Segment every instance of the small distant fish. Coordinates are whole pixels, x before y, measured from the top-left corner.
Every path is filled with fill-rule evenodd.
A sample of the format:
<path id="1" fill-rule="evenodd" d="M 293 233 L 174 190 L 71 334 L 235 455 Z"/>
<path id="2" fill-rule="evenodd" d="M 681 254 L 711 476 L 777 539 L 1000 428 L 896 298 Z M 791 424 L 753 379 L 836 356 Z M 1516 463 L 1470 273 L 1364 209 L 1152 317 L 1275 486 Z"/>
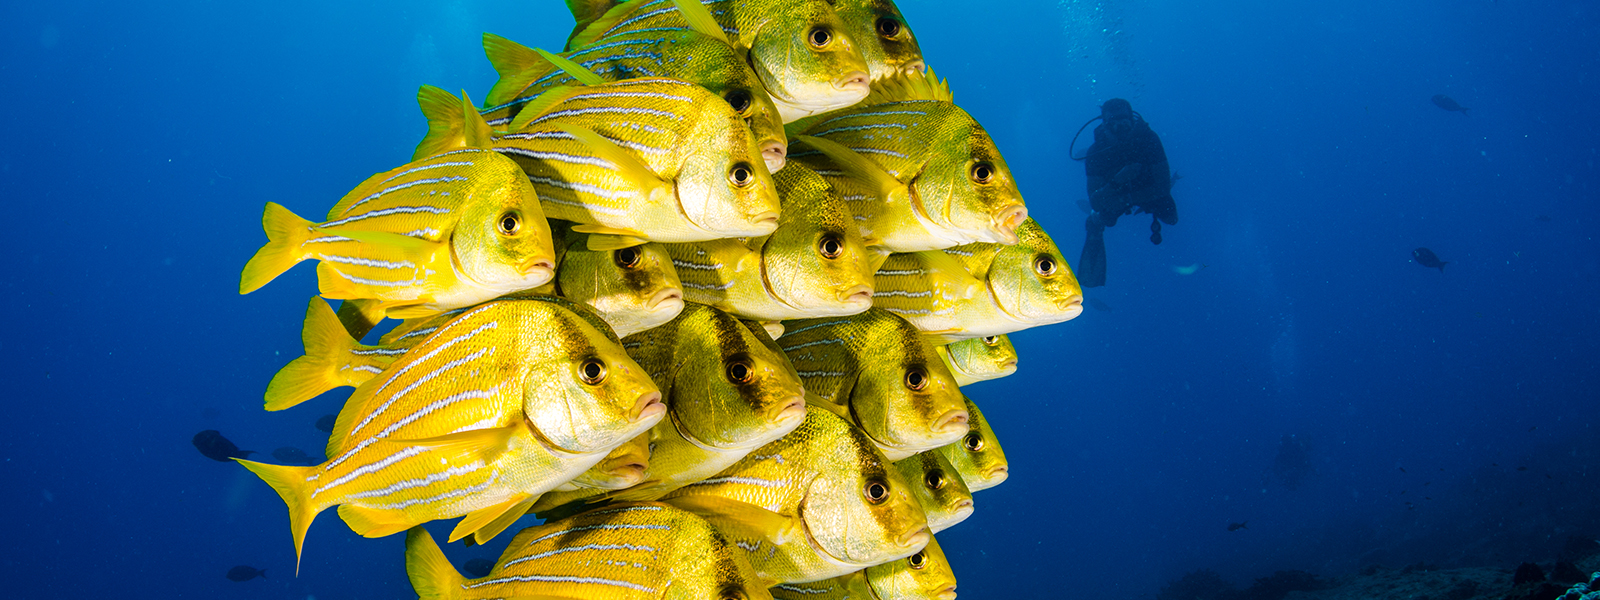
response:
<path id="1" fill-rule="evenodd" d="M 1518 466 L 1516 470 L 1520 472 L 1529 470 L 1528 469 L 1528 467 L 1524 466 Z"/>
<path id="2" fill-rule="evenodd" d="M 1540 214 L 1542 215 L 1536 215 L 1535 220 L 1539 222 L 1551 222 L 1552 218 L 1547 215 Z"/>
<path id="3" fill-rule="evenodd" d="M 466 562 L 463 566 L 462 571 L 472 578 L 482 578 L 488 576 L 495 564 L 493 560 L 481 558 L 476 558 Z"/>
<path id="4" fill-rule="evenodd" d="M 1531 432 L 1532 432 L 1536 430 L 1537 428 L 1537 426 L 1532 426 L 1526 431 Z"/>
<path id="5" fill-rule="evenodd" d="M 280 447 L 272 452 L 272 456 L 282 463 L 286 464 L 301 465 L 314 465 L 320 463 L 320 460 L 307 455 L 303 450 L 293 447 Z"/>
<path id="6" fill-rule="evenodd" d="M 1184 275 L 1191 275 L 1208 267 L 1207 264 L 1196 263 L 1188 266 L 1176 266 L 1172 268 L 1177 274 Z"/>
<path id="7" fill-rule="evenodd" d="M 265 569 L 259 570 L 250 566 L 240 565 L 232 568 L 227 572 L 226 577 L 230 580 L 237 582 L 243 582 L 251 580 L 258 577 L 266 578 Z"/>
<path id="8" fill-rule="evenodd" d="M 1102 312 L 1112 312 L 1113 308 L 1097 298 L 1090 298 L 1087 302 L 1090 306 L 1090 307 Z"/>
<path id="9" fill-rule="evenodd" d="M 1442 273 L 1448 261 L 1443 261 L 1432 251 L 1425 247 L 1420 247 L 1413 250 L 1413 259 L 1419 264 L 1425 267 L 1439 269 Z"/>
<path id="10" fill-rule="evenodd" d="M 332 433 L 336 423 L 337 415 L 333 414 L 326 414 L 319 418 L 315 423 L 316 429 L 328 433 Z"/>
<path id="11" fill-rule="evenodd" d="M 1465 116 L 1469 116 L 1467 112 L 1469 108 L 1461 106 L 1458 102 L 1448 96 L 1439 94 L 1432 97 L 1432 102 L 1441 109 L 1454 112 L 1460 112 Z"/>
<path id="12" fill-rule="evenodd" d="M 1230 532 L 1236 531 L 1242 529 L 1248 529 L 1247 525 L 1248 521 L 1238 522 L 1230 523 L 1227 528 Z"/>
<path id="13" fill-rule="evenodd" d="M 1407 472 L 1405 468 L 1403 467 L 1399 467 L 1399 469 L 1402 473 L 1406 473 Z"/>
<path id="14" fill-rule="evenodd" d="M 245 458 L 256 451 L 242 451 L 232 442 L 224 437 L 216 430 L 206 430 L 198 433 L 193 437 L 192 442 L 199 451 L 208 458 L 221 462 L 230 462 L 234 458 Z"/>

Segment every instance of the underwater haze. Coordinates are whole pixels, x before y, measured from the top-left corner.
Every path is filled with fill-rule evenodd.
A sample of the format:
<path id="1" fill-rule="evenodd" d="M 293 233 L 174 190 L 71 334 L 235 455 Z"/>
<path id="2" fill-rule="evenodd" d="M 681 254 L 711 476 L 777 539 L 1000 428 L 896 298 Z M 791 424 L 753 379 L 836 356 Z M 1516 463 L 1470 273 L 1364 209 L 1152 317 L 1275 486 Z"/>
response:
<path id="1" fill-rule="evenodd" d="M 1371 565 L 1510 566 L 1554 559 L 1570 537 L 1600 537 L 1600 243 L 1600 118 L 1600 7 L 1591 1 L 1231 2 L 1029 0 L 1000 3 L 900 0 L 930 66 L 949 80 L 957 102 L 993 134 L 1034 216 L 1071 258 L 1084 241 L 1084 166 L 1067 155 L 1074 133 L 1108 98 L 1127 98 L 1160 136 L 1179 181 L 1173 189 L 1181 219 L 1153 246 L 1141 216 L 1107 229 L 1108 285 L 1085 290 L 1087 311 L 1073 321 L 1012 334 L 1021 360 L 1016 375 L 967 387 L 1004 444 L 1011 478 L 976 495 L 974 516 L 939 536 L 965 598 L 1149 598 L 1186 573 L 1206 568 L 1239 585 L 1291 568 L 1336 577 Z M 419 84 L 466 90 L 479 102 L 496 77 L 480 50 L 483 31 L 547 48 L 561 47 L 573 23 L 561 2 L 221 3 L 182 0 L 162 3 L 12 2 L 1 8 L 0 191 L 13 217 L 2 304 L 15 320 L 0 340 L 8 413 L 0 427 L 0 506 L 10 517 L 0 558 L 3 598 L 129 597 L 348 599 L 416 597 L 404 575 L 403 536 L 364 540 L 327 514 L 311 528 L 298 578 L 282 500 L 246 469 L 201 457 L 190 438 L 217 429 L 245 450 L 320 449 L 327 437 L 313 422 L 340 407 L 343 391 L 279 413 L 261 410 L 266 381 L 301 350 L 300 325 L 315 269 L 301 266 L 251 296 L 238 295 L 239 268 L 265 240 L 259 218 L 266 201 L 314 214 L 369 176 L 405 163 L 427 127 L 414 101 Z M 455 563 L 496 556 L 503 544 L 446 550 Z M 1441 271 L 1412 261 L 1421 246 L 1449 262 Z M 266 579 L 229 580 L 237 564 L 267 570 Z M 1442 93 L 1471 110 L 1451 113 L 1430 101 Z"/>

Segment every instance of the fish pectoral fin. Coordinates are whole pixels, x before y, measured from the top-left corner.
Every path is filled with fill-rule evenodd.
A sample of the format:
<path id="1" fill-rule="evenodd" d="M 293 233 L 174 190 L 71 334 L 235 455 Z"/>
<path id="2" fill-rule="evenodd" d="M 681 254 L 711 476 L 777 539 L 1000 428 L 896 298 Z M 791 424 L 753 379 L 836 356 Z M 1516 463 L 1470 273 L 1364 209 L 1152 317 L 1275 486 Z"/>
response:
<path id="1" fill-rule="evenodd" d="M 824 138 L 797 134 L 794 139 L 802 142 L 825 155 L 848 173 L 873 187 L 881 197 L 886 198 L 897 195 L 907 196 L 907 186 L 885 170 L 881 166 L 853 150 L 838 143 Z"/>
<path id="2" fill-rule="evenodd" d="M 708 9 L 699 1 L 673 0 L 674 4 L 691 29 L 700 34 L 722 41 L 730 46 L 735 44 L 728 38 L 724 29 L 717 23 Z"/>
<path id="3" fill-rule="evenodd" d="M 509 500 L 471 512 L 463 518 L 451 532 L 448 543 L 452 543 L 470 535 L 474 536 L 476 542 L 481 545 L 493 537 L 523 515 L 537 497 L 530 494 L 515 494 Z M 489 529 L 509 515 L 510 519 L 506 520 L 496 529 Z M 487 532 L 484 536 L 474 535 Z"/>
<path id="4" fill-rule="evenodd" d="M 797 532 L 798 524 L 795 519 L 755 505 L 716 496 L 702 495 L 694 495 L 666 499 L 661 501 L 702 517 L 729 537 L 750 540 L 763 540 L 778 545 L 791 540 Z"/>
<path id="5" fill-rule="evenodd" d="M 543 116 L 556 106 L 570 97 L 586 90 L 586 86 L 560 86 L 546 90 L 534 99 L 527 103 L 510 124 L 508 131 L 520 131 L 533 121 Z"/>
<path id="6" fill-rule="evenodd" d="M 563 123 L 555 125 L 557 128 L 573 136 L 592 150 L 601 158 L 613 164 L 621 175 L 627 179 L 648 198 L 658 201 L 658 194 L 670 197 L 673 192 L 670 185 L 646 165 L 634 154 L 613 141 L 588 128 Z"/>
<path id="7" fill-rule="evenodd" d="M 591 86 L 604 84 L 605 80 L 584 66 L 559 55 L 551 53 L 542 49 L 537 48 L 532 49 L 549 63 L 585 85 Z"/>
<path id="8" fill-rule="evenodd" d="M 385 313 L 387 317 L 398 319 L 421 319 L 434 317 L 440 314 L 441 311 L 431 308 L 424 302 L 417 303 L 395 304 L 385 308 Z"/>
<path id="9" fill-rule="evenodd" d="M 566 48 L 570 50 L 579 49 L 601 38 L 606 32 L 614 27 L 636 7 L 650 0 L 630 0 L 626 2 L 605 2 L 601 0 L 568 0 L 567 4 L 572 11 L 576 22 L 575 32 L 570 36 Z"/>
<path id="10" fill-rule="evenodd" d="M 353 531 L 364 537 L 372 538 L 383 537 L 404 531 L 418 524 L 399 511 L 372 509 L 344 503 L 338 507 L 338 514 Z"/>
<path id="11" fill-rule="evenodd" d="M 805 393 L 806 406 L 812 406 L 826 410 L 850 422 L 855 422 L 849 413 L 848 407 L 841 403 L 837 403 L 829 399 L 809 391 Z M 835 393 L 839 396 L 847 398 L 853 386 L 853 381 L 848 381 Z"/>
<path id="12" fill-rule="evenodd" d="M 519 422 L 508 426 L 502 427 L 470 430 L 436 437 L 406 440 L 385 438 L 380 443 L 425 447 L 431 452 L 450 454 L 464 458 L 478 458 L 486 463 L 491 462 L 505 452 L 510 441 L 515 434 L 525 426 Z"/>
<path id="13" fill-rule="evenodd" d="M 581 232 L 589 234 L 584 242 L 589 251 L 604 252 L 646 244 L 649 241 L 642 237 L 644 234 L 631 230 L 607 227 L 602 225 L 590 225 L 586 224 L 575 227 L 576 232 L 580 227 L 589 228 Z"/>

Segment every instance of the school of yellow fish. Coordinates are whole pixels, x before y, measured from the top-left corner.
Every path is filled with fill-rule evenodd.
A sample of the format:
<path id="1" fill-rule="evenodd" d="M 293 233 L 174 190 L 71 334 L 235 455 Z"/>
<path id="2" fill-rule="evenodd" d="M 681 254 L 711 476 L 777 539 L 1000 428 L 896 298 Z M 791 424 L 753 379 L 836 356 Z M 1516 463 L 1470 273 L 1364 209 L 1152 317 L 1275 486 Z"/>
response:
<path id="1" fill-rule="evenodd" d="M 332 506 L 352 530 L 368 538 L 407 532 L 406 570 L 421 598 L 954 599 L 956 579 L 933 535 L 973 514 L 973 492 L 1001 484 L 1009 470 L 995 432 L 960 386 L 1015 373 L 1017 357 L 1006 333 L 1072 319 L 1081 313 L 1081 290 L 1060 250 L 1029 213 L 995 143 L 924 63 L 916 39 L 892 0 L 567 0 L 577 24 L 564 53 L 547 53 L 486 32 L 485 51 L 499 76 L 484 105 L 425 85 L 417 97 L 430 128 L 409 163 L 366 179 L 316 223 L 269 202 L 262 220 L 268 241 L 242 270 L 240 293 L 255 291 L 302 260 L 316 260 L 320 298 L 312 297 L 302 329 L 306 354 L 283 367 L 267 386 L 265 408 L 283 410 L 340 386 L 355 387 L 338 417 L 320 466 L 285 466 L 238 460 L 277 491 L 287 505 L 297 559 L 315 515 Z M 486 543 L 528 513 L 546 521 L 517 533 L 486 578 L 463 578 L 420 524 L 460 517 L 448 539 Z M 401 320 L 371 345 L 360 342 L 387 318 Z"/>

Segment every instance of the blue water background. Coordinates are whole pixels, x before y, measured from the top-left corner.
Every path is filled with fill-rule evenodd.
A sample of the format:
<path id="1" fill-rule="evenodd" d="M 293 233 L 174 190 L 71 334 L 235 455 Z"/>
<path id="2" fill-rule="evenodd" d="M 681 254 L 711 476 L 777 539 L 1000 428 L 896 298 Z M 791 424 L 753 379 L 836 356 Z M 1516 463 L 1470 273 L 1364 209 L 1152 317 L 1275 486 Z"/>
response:
<path id="1" fill-rule="evenodd" d="M 1600 352 L 1600 246 L 1596 246 L 1600 7 L 1588 1 L 1245 2 L 905 2 L 902 7 L 932 64 L 997 140 L 1035 216 L 1074 260 L 1082 240 L 1083 168 L 1066 157 L 1068 139 L 1106 98 L 1128 97 L 1162 137 L 1173 167 L 1185 176 L 1174 191 L 1182 218 L 1155 247 L 1138 217 L 1107 231 L 1109 286 L 1088 293 L 1114 310 L 1012 336 L 1022 356 L 1018 375 L 968 388 L 997 429 L 1011 463 L 1011 480 L 977 495 L 975 516 L 939 537 L 958 574 L 961 598 L 1148 597 L 1188 570 L 1210 567 L 1241 586 L 1281 568 L 1338 575 L 1367 564 L 1443 563 L 1500 566 L 1553 558 L 1568 535 L 1600 536 L 1596 383 Z M 423 82 L 482 96 L 495 78 L 478 45 L 483 30 L 555 49 L 571 25 L 559 2 L 236 3 L 180 1 L 160 3 L 8 3 L 0 8 L 0 187 L 7 223 L 0 365 L 7 399 L 0 431 L 0 513 L 8 518 L 0 560 L 1 597 L 402 598 L 412 594 L 403 574 L 402 538 L 360 539 L 327 512 L 312 526 L 298 579 L 283 503 L 244 469 L 203 459 L 189 443 L 195 431 L 217 428 L 248 450 L 295 446 L 317 453 L 326 438 L 311 423 L 340 404 L 342 391 L 281 413 L 261 411 L 261 392 L 274 371 L 300 352 L 299 329 L 314 270 L 304 265 L 250 296 L 237 295 L 238 269 L 264 241 L 258 216 L 268 200 L 314 216 L 370 174 L 404 164 L 425 128 L 413 96 Z M 1292 491 L 1270 473 L 1283 435 L 1308 440 L 1314 472 Z M 236 563 L 268 569 L 269 579 L 237 584 L 222 577 Z M 1451 262 L 1443 273 L 1409 262 L 1418 245 Z M 1472 108 L 1470 117 L 1439 110 L 1428 99 L 1443 92 Z M 500 549 L 451 550 L 456 564 Z"/>

